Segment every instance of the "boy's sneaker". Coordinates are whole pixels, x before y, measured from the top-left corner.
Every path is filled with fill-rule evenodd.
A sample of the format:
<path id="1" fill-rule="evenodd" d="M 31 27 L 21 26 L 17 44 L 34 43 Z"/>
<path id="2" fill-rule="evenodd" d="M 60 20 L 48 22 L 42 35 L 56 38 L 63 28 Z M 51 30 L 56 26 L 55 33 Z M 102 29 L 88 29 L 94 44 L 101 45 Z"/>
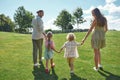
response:
<path id="1" fill-rule="evenodd" d="M 92 68 L 96 71 L 100 70 L 97 68 L 96 70 L 96 67 L 94 67 Z"/>
<path id="2" fill-rule="evenodd" d="M 49 69 L 45 69 L 45 71 L 48 75 L 49 72 Z"/>
<path id="3" fill-rule="evenodd" d="M 103 69 L 102 65 L 98 64 L 99 69 L 103 70 Z"/>
<path id="4" fill-rule="evenodd" d="M 55 67 L 55 63 L 52 63 L 51 68 L 54 68 Z"/>

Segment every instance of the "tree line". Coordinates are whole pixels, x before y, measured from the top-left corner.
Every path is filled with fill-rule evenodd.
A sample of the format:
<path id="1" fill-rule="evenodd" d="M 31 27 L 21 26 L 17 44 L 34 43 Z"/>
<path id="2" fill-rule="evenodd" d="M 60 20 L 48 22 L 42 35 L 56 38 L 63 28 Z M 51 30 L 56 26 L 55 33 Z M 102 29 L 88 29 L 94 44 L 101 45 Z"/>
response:
<path id="1" fill-rule="evenodd" d="M 12 21 L 9 17 L 4 15 L 5 14 L 0 14 L 0 31 L 12 32 L 25 33 L 29 33 L 33 26 L 31 26 L 32 19 L 35 17 L 32 13 L 32 12 L 29 11 L 24 8 L 24 6 L 21 6 L 15 11 L 14 16 L 14 21 Z M 86 22 L 86 20 L 82 17 L 83 13 L 82 8 L 79 8 L 79 7 L 71 14 L 66 10 L 65 9 L 61 11 L 54 22 L 54 26 L 55 25 L 60 28 L 61 28 L 62 32 L 70 31 L 72 30 L 74 25 L 76 24 L 77 26 L 77 28 L 79 28 L 79 24 Z"/>
<path id="2" fill-rule="evenodd" d="M 13 21 L 8 17 L 10 16 L 5 16 L 4 14 L 0 14 L 0 31 L 13 32 L 14 30 L 15 25 Z"/>
<path id="3" fill-rule="evenodd" d="M 71 31 L 73 29 L 73 25 L 77 24 L 77 28 L 79 29 L 79 24 L 86 22 L 86 20 L 82 17 L 83 13 L 82 8 L 78 8 L 72 13 L 74 14 L 70 14 L 67 10 L 62 10 L 60 13 L 57 17 L 57 18 L 54 22 L 54 24 L 62 29 L 62 31 Z"/>

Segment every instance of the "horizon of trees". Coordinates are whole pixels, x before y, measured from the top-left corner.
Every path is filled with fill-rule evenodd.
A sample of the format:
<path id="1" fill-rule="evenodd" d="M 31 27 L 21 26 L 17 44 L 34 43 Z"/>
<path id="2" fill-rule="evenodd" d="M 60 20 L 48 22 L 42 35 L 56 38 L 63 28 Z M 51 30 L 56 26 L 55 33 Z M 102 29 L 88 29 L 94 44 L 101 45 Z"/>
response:
<path id="1" fill-rule="evenodd" d="M 10 16 L 5 16 L 4 14 L 0 14 L 0 31 L 14 32 L 23 33 L 29 33 L 31 28 L 32 28 L 31 23 L 33 18 L 35 17 L 32 12 L 29 11 L 24 8 L 24 6 L 20 6 L 16 11 L 15 9 L 14 17 L 14 21 L 13 21 L 8 17 Z M 79 8 L 76 8 L 74 12 L 72 14 L 67 11 L 68 10 L 63 9 L 59 14 L 54 22 L 54 26 L 55 25 L 60 28 L 61 28 L 63 32 L 72 31 L 73 27 L 74 29 L 73 25 L 77 24 L 78 29 L 79 29 L 79 25 L 87 21 L 82 17 L 83 13 L 82 8 L 78 7 Z"/>
<path id="2" fill-rule="evenodd" d="M 78 7 L 79 8 L 76 8 L 74 12 L 71 14 L 65 9 L 60 12 L 53 24 L 57 26 L 63 30 L 61 31 L 71 31 L 73 29 L 73 25 L 77 24 L 77 28 L 79 29 L 79 25 L 87 21 L 82 17 L 83 13 L 82 8 Z"/>
<path id="3" fill-rule="evenodd" d="M 10 16 L 5 16 L 4 14 L 0 14 L 0 31 L 11 32 L 15 31 L 14 30 L 15 24 L 9 17 Z"/>

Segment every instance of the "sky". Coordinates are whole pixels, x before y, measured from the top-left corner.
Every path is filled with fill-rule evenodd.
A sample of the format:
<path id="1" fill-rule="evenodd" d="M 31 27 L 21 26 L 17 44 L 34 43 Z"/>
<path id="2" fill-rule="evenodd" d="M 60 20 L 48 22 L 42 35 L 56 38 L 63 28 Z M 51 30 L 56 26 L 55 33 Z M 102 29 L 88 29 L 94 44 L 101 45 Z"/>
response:
<path id="1" fill-rule="evenodd" d="M 108 22 L 108 29 L 112 29 L 119 30 L 120 32 L 120 0 L 0 0 L 0 14 L 6 14 L 4 15 L 8 16 L 14 21 L 13 17 L 14 15 L 14 14 L 18 8 L 18 7 L 23 6 L 24 6 L 25 9 L 31 12 L 36 16 L 37 15 L 36 12 L 37 11 L 41 9 L 44 10 L 45 15 L 44 16 L 43 18 L 45 29 L 50 29 L 54 30 L 59 29 L 57 26 L 53 25 L 54 19 L 55 21 L 57 17 L 62 10 L 66 9 L 69 13 L 73 14 L 73 12 L 76 8 L 81 7 L 83 10 L 83 14 L 84 20 L 85 18 L 87 22 L 84 23 L 79 25 L 79 28 L 82 29 L 89 29 L 90 27 L 90 22 L 92 18 L 93 18 L 91 14 L 91 10 L 92 10 L 97 7 L 98 8 L 99 8 L 102 14 L 107 18 Z M 75 30 L 77 28 L 75 24 L 74 27 Z"/>

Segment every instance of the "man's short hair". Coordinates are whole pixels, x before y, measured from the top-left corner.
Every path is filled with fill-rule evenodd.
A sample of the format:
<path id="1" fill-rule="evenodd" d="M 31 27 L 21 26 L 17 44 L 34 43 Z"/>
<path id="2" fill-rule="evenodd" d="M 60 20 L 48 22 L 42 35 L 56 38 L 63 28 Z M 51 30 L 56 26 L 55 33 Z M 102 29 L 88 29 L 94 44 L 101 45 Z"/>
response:
<path id="1" fill-rule="evenodd" d="M 37 13 L 41 12 L 45 12 L 42 10 L 38 10 Z"/>

